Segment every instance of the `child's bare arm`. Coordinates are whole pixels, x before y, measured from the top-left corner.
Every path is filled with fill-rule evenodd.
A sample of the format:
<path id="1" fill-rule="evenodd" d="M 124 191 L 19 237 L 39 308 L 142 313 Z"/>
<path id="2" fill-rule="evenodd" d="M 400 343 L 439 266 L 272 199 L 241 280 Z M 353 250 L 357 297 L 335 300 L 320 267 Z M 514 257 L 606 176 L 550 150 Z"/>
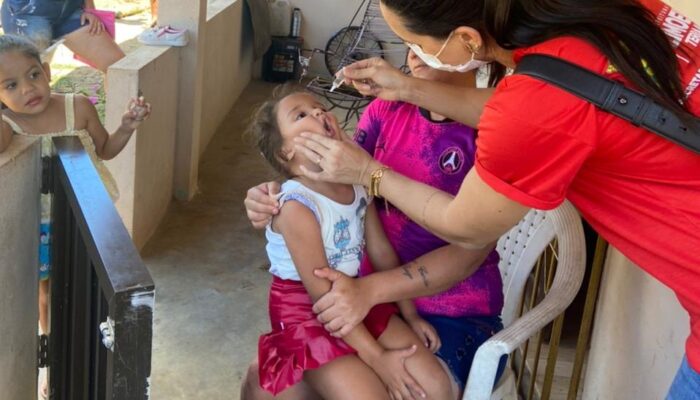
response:
<path id="1" fill-rule="evenodd" d="M 12 137 L 12 129 L 9 124 L 4 121 L 0 120 L 0 153 L 4 152 L 10 144 Z"/>
<path id="2" fill-rule="evenodd" d="M 297 201 L 289 201 L 281 209 L 279 215 L 273 219 L 273 228 L 283 236 L 295 266 L 310 297 L 315 301 L 328 291 L 332 284 L 327 280 L 315 277 L 313 273 L 314 269 L 328 265 L 327 258 L 321 237 L 320 226 L 311 210 Z M 348 344 L 354 347 L 362 359 L 366 361 L 379 355 L 384 349 L 371 337 L 363 324 L 360 324 L 344 338 Z"/>
<path id="3" fill-rule="evenodd" d="M 314 277 L 312 270 L 328 264 L 321 236 L 320 226 L 313 213 L 309 208 L 297 201 L 288 201 L 280 211 L 279 215 L 274 218 L 272 224 L 273 229 L 284 237 L 286 245 L 291 255 L 296 268 L 308 293 L 314 301 L 330 289 L 330 283 L 326 280 Z"/>
<path id="4" fill-rule="evenodd" d="M 94 106 L 85 96 L 76 96 L 76 108 L 79 115 L 83 115 L 87 120 L 87 129 L 94 143 L 97 156 L 105 161 L 113 158 L 121 152 L 130 139 L 134 131 L 150 114 L 150 104 L 146 103 L 143 98 L 133 99 L 129 103 L 127 111 L 122 115 L 122 122 L 119 128 L 113 133 L 109 134 L 101 122 Z"/>
<path id="5" fill-rule="evenodd" d="M 370 261 L 375 270 L 385 271 L 396 267 L 400 265 L 400 261 L 393 247 L 387 238 L 378 216 L 378 214 L 375 206 L 375 202 L 371 202 L 367 207 L 365 218 L 365 228 L 366 250 Z"/>
<path id="6" fill-rule="evenodd" d="M 280 214 L 273 219 L 273 229 L 282 234 L 295 266 L 310 297 L 315 301 L 329 290 L 331 286 L 330 282 L 325 279 L 317 278 L 313 273 L 314 269 L 327 266 L 327 258 L 321 237 L 320 226 L 311 210 L 297 201 L 289 201 L 280 210 Z M 360 358 L 377 372 L 387 385 L 397 386 L 396 382 L 401 382 L 404 388 L 408 384 L 418 392 L 423 392 L 421 388 L 404 368 L 402 360 L 396 356 L 396 352 L 388 351 L 381 346 L 371 335 L 364 324 L 360 323 L 342 339 L 357 351 Z"/>

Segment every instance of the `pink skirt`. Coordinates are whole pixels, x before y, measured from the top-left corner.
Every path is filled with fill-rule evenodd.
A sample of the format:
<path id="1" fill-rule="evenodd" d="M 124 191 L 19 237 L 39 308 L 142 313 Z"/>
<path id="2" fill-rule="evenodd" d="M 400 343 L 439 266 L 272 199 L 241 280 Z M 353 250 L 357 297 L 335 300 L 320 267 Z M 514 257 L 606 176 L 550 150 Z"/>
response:
<path id="1" fill-rule="evenodd" d="M 269 297 L 269 312 L 272 331 L 260 337 L 258 347 L 259 374 L 261 387 L 275 395 L 301 381 L 305 370 L 317 368 L 339 357 L 357 353 L 342 340 L 331 336 L 317 319 L 312 310 L 313 303 L 302 282 L 281 279 L 274 276 Z M 363 322 L 373 337 L 378 338 L 385 330 L 391 316 L 397 313 L 397 307 L 393 303 L 379 305 L 372 308 Z"/>

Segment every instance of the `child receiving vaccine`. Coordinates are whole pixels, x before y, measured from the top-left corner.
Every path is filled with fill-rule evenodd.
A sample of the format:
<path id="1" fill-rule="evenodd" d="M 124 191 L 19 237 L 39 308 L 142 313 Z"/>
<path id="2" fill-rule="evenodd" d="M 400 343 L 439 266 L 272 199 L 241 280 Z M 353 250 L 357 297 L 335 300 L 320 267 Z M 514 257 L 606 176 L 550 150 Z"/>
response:
<path id="1" fill-rule="evenodd" d="M 385 236 L 370 198 L 362 186 L 316 182 L 301 176 L 301 167 L 318 170 L 318 162 L 294 151 L 294 138 L 305 132 L 319 132 L 338 141 L 343 134 L 335 117 L 310 93 L 284 85 L 276 90 L 272 99 L 261 106 L 254 117 L 251 130 L 258 148 L 273 168 L 286 177 L 280 196 L 280 213 L 273 218 L 266 231 L 267 244 L 266 249 L 271 264 L 270 271 L 273 276 L 269 299 L 271 332 L 260 337 L 258 349 L 261 388 L 276 394 L 303 380 L 325 399 L 370 399 L 411 398 L 452 399 L 456 396 L 447 374 L 436 358 L 407 325 L 396 314 L 398 309 L 392 303 L 374 307 L 363 322 L 342 339 L 331 336 L 318 321 L 312 311 L 312 303 L 330 289 L 330 282 L 314 277 L 313 270 L 327 265 L 350 276 L 357 276 L 362 256 L 366 253 L 375 265 L 386 268 L 398 266 L 398 258 Z M 409 301 L 400 304 L 401 311 L 413 305 Z"/>

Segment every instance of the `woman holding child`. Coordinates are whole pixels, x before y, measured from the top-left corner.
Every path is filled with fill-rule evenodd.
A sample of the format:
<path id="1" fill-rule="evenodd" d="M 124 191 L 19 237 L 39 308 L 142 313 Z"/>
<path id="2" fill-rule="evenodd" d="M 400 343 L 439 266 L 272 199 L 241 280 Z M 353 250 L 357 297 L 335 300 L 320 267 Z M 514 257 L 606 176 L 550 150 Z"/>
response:
<path id="1" fill-rule="evenodd" d="M 475 164 L 455 197 L 415 182 L 393 170 L 385 170 L 376 185 L 379 195 L 428 229 L 451 242 L 470 248 L 488 245 L 518 221 L 530 207 L 552 209 L 568 198 L 603 237 L 639 266 L 675 291 L 690 316 L 691 334 L 686 343 L 686 355 L 668 395 L 672 399 L 694 398 L 700 379 L 700 255 L 694 250 L 700 246 L 700 209 L 700 155 L 601 110 L 575 96 L 527 76 L 518 75 L 504 78 L 486 104 L 477 90 L 457 88 L 403 76 L 381 61 L 373 58 L 346 68 L 345 75 L 360 91 L 385 98 L 402 100 L 425 106 L 466 123 L 479 125 L 479 137 Z M 494 62 L 512 68 L 527 54 L 540 53 L 562 58 L 641 91 L 689 123 L 700 113 L 700 92 L 694 78 L 700 69 L 700 47 L 690 36 L 699 28 L 658 0 L 621 0 L 581 4 L 577 1 L 519 0 L 426 1 L 382 0 L 382 13 L 392 29 L 427 61 L 436 64 L 460 65 L 471 60 Z M 349 142 L 331 142 L 317 135 L 307 135 L 299 149 L 317 157 L 323 173 L 306 172 L 312 178 L 370 185 L 374 172 L 384 167 Z M 671 31 L 667 37 L 659 26 L 670 18 L 685 20 L 687 27 L 683 32 Z M 335 313 L 321 317 L 326 322 L 334 321 Z"/>
<path id="2" fill-rule="evenodd" d="M 362 278 L 350 281 L 363 285 L 353 297 L 355 303 L 352 312 L 353 323 L 345 325 L 343 332 L 335 336 L 343 336 L 363 320 L 374 306 L 384 303 L 416 298 L 417 319 L 403 313 L 404 319 L 419 337 L 424 346 L 434 351 L 448 373 L 458 393 L 462 389 L 477 347 L 502 328 L 499 316 L 503 301 L 497 254 L 492 248 L 469 250 L 448 244 L 411 221 L 400 211 L 380 201 L 377 205 L 377 212 L 383 229 L 401 261 L 390 269 L 381 271 L 366 258 L 362 262 Z M 376 100 L 363 112 L 355 134 L 355 141 L 377 159 L 420 180 L 455 194 L 473 163 L 476 133 L 472 128 L 407 103 Z M 407 62 L 413 76 L 447 83 L 460 87 L 475 87 L 475 70 L 463 72 L 444 72 L 429 67 L 410 50 Z M 258 381 L 258 364 L 250 367 L 248 379 L 242 394 L 243 399 L 264 399 L 273 397 L 259 388 Z M 310 399 L 310 389 L 302 383 L 274 398 Z"/>
<path id="3" fill-rule="evenodd" d="M 521 219 L 529 208 L 552 209 L 568 198 L 601 235 L 635 263 L 675 291 L 682 305 L 690 314 L 691 334 L 686 343 L 686 356 L 669 391 L 668 399 L 693 399 L 700 382 L 700 256 L 694 249 L 700 248 L 700 209 L 700 155 L 609 114 L 566 92 L 521 74 L 503 79 L 494 92 L 457 87 L 404 76 L 378 58 L 359 62 L 345 68 L 346 79 L 362 92 L 390 100 L 401 100 L 425 107 L 479 128 L 475 166 L 467 175 L 455 197 L 413 180 L 377 161 L 350 141 L 331 141 L 315 133 L 304 134 L 297 149 L 314 158 L 323 172 L 305 171 L 307 177 L 327 181 L 361 184 L 377 188 L 377 194 L 433 233 L 467 249 L 487 246 Z M 381 0 L 382 12 L 390 27 L 431 66 L 453 68 L 475 62 L 490 62 L 513 68 L 526 54 L 541 53 L 561 58 L 639 90 L 689 123 L 700 113 L 700 92 L 694 78 L 700 69 L 700 48 L 690 36 L 699 27 L 689 22 L 683 32 L 673 31 L 668 38 L 660 27 L 669 17 L 689 21 L 658 0 L 613 0 L 602 2 L 531 0 Z M 341 298 L 333 288 L 322 308 L 316 304 L 319 317 L 332 332 L 346 325 Z M 269 213 L 275 207 L 256 193 L 257 204 L 249 206 L 253 220 L 261 220 L 255 212 Z"/>

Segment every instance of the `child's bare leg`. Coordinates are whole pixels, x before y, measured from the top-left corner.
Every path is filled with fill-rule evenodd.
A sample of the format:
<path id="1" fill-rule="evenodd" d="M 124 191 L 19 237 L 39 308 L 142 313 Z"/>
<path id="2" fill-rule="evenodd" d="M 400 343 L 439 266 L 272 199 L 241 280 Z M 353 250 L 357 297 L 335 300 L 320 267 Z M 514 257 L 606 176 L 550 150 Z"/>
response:
<path id="1" fill-rule="evenodd" d="M 389 399 L 389 395 L 383 383 L 370 367 L 354 355 L 340 357 L 317 369 L 307 370 L 304 374 L 304 379 L 324 400 L 343 400 L 370 399 L 374 400 Z"/>
<path id="2" fill-rule="evenodd" d="M 259 382 L 259 374 L 257 357 L 254 358 L 249 366 L 246 376 L 241 386 L 240 400 L 321 400 L 315 392 L 303 381 L 289 388 L 275 396 L 261 388 Z"/>
<path id="3" fill-rule="evenodd" d="M 456 399 L 458 394 L 453 387 L 453 383 L 451 378 L 447 373 L 435 355 L 430 352 L 420 341 L 414 333 L 397 315 L 392 316 L 386 329 L 379 338 L 379 342 L 385 349 L 404 349 L 413 345 L 417 345 L 417 351 L 410 357 L 406 359 L 405 363 L 406 369 L 411 375 L 421 386 L 426 393 L 428 399 L 441 400 L 449 400 Z M 415 398 L 419 398 L 417 394 Z"/>
<path id="4" fill-rule="evenodd" d="M 38 299 L 39 307 L 39 322 L 42 334 L 48 334 L 48 308 L 49 286 L 49 279 L 39 280 L 39 295 Z"/>

